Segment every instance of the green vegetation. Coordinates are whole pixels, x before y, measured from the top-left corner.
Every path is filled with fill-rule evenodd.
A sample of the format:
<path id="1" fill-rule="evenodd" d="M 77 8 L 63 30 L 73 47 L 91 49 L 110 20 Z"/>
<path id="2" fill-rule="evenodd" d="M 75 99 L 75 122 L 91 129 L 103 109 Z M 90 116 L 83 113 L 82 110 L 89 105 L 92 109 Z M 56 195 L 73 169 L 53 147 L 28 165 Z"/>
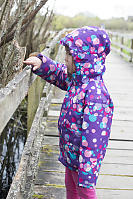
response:
<path id="1" fill-rule="evenodd" d="M 104 25 L 106 29 L 114 30 L 129 31 L 133 30 L 133 22 L 128 20 L 126 20 L 123 18 L 112 18 L 107 20 L 103 20 L 98 17 L 90 17 L 82 13 L 77 15 L 76 15 L 73 17 L 72 17 L 61 15 L 56 14 L 53 19 L 52 24 L 53 29 L 56 30 L 60 30 L 64 28 L 74 28 L 81 27 L 86 25 L 95 26 L 99 26 Z"/>
<path id="2" fill-rule="evenodd" d="M 63 185 L 51 184 L 45 184 L 45 186 L 50 187 L 61 188 L 65 188 L 65 186 Z"/>
<path id="3" fill-rule="evenodd" d="M 32 197 L 35 199 L 40 199 L 44 198 L 44 195 L 40 195 L 34 194 Z"/>
<path id="4" fill-rule="evenodd" d="M 87 25 L 94 26 L 92 25 L 99 26 L 103 23 L 102 20 L 97 17 L 88 17 L 82 14 L 79 14 L 74 17 L 70 17 L 61 15 L 55 15 L 53 19 L 52 25 L 54 30 L 60 30 L 64 28 L 74 28 L 81 27 Z"/>

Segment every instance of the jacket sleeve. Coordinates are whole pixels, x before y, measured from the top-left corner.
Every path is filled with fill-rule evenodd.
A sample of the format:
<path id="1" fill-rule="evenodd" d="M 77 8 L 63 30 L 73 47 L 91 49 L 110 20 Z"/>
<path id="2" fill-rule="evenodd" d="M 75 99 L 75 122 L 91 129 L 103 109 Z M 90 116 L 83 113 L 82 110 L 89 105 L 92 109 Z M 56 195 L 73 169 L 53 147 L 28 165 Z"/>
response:
<path id="1" fill-rule="evenodd" d="M 104 157 L 108 143 L 109 138 L 113 112 L 111 107 L 107 104 L 98 103 L 94 102 L 87 102 L 89 103 L 85 105 L 83 119 L 82 128 L 82 132 L 80 146 L 79 166 L 78 171 L 78 177 L 79 177 L 78 181 L 78 185 L 82 187 L 90 188 L 94 188 L 96 186 L 96 182 L 99 174 L 100 166 L 101 168 L 101 163 Z"/>
<path id="2" fill-rule="evenodd" d="M 62 89 L 63 90 L 67 90 L 69 81 L 67 77 L 67 67 L 63 64 L 58 63 L 49 58 L 45 56 L 40 53 L 37 57 L 40 59 L 41 59 L 42 63 L 39 69 L 35 70 L 34 72 L 32 69 L 32 72 L 39 76 L 43 79 L 44 79 L 48 82 L 55 85 L 56 86 Z"/>

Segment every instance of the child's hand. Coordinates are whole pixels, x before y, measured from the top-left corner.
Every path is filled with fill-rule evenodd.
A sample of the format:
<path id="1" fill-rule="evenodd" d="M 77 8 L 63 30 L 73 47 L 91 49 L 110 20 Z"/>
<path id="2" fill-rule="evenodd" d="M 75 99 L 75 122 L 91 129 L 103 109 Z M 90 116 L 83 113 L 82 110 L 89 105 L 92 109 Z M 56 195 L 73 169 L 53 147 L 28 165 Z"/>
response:
<path id="1" fill-rule="evenodd" d="M 30 57 L 24 61 L 22 62 L 28 65 L 33 65 L 33 71 L 39 68 L 40 68 L 40 67 L 42 63 L 42 61 L 38 58 L 34 56 L 32 56 Z"/>

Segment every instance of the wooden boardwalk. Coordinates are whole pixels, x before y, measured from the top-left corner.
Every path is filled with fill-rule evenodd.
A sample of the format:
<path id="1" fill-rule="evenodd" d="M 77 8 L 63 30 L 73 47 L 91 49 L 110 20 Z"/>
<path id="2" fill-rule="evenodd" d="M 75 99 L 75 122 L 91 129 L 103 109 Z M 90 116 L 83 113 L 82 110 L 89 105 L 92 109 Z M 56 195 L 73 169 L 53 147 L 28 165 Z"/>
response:
<path id="1" fill-rule="evenodd" d="M 115 110 L 113 120 L 112 131 L 106 155 L 102 165 L 101 170 L 97 184 L 97 193 L 98 199 L 133 199 L 133 64 L 125 61 L 118 55 L 111 53 L 108 57 L 106 65 L 107 69 L 104 75 L 104 79 L 106 83 L 108 89 L 114 102 Z M 47 120 L 43 121 L 42 126 L 46 123 L 46 127 L 39 163 L 39 168 L 38 173 L 35 184 L 33 198 L 54 199 L 65 199 L 64 172 L 64 167 L 58 160 L 59 149 L 58 144 L 58 136 L 57 123 L 62 101 L 66 93 L 56 88 L 48 114 Z"/>

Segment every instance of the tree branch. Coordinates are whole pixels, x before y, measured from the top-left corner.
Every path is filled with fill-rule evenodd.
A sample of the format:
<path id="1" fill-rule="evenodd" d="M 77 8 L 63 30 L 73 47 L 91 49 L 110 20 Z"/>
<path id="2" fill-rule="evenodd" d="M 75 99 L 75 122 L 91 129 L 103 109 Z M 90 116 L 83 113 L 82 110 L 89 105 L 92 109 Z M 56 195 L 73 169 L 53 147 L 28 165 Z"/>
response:
<path id="1" fill-rule="evenodd" d="M 0 24 L 1 24 L 5 11 L 9 0 L 6 0 L 4 7 L 2 11 L 1 17 L 0 20 Z"/>
<path id="2" fill-rule="evenodd" d="M 21 29 L 20 34 L 22 34 L 26 29 L 31 22 L 34 18 L 38 12 L 45 4 L 48 0 L 41 0 L 40 4 L 34 9 L 36 10 L 34 10 L 27 16 L 26 17 L 23 21 L 22 24 L 23 25 Z M 5 35 L 1 38 L 0 47 L 12 40 L 14 37 L 15 31 L 17 30 L 12 30 L 12 31 L 7 34 L 8 35 Z"/>
<path id="3" fill-rule="evenodd" d="M 48 0 L 41 0 L 39 5 L 34 9 L 36 10 L 33 10 L 28 16 L 27 15 L 23 21 L 22 25 L 26 24 L 26 23 L 34 18 L 38 12 L 45 4 Z"/>
<path id="4" fill-rule="evenodd" d="M 24 12 L 26 13 L 29 9 L 31 7 L 35 4 L 36 0 L 31 0 L 33 1 L 29 3 L 26 7 Z"/>
<path id="5" fill-rule="evenodd" d="M 34 37 L 33 39 L 35 40 L 39 35 L 40 32 L 46 19 L 48 12 L 48 7 L 47 10 L 45 14 L 44 19 L 43 19 L 39 29 L 37 33 Z"/>

